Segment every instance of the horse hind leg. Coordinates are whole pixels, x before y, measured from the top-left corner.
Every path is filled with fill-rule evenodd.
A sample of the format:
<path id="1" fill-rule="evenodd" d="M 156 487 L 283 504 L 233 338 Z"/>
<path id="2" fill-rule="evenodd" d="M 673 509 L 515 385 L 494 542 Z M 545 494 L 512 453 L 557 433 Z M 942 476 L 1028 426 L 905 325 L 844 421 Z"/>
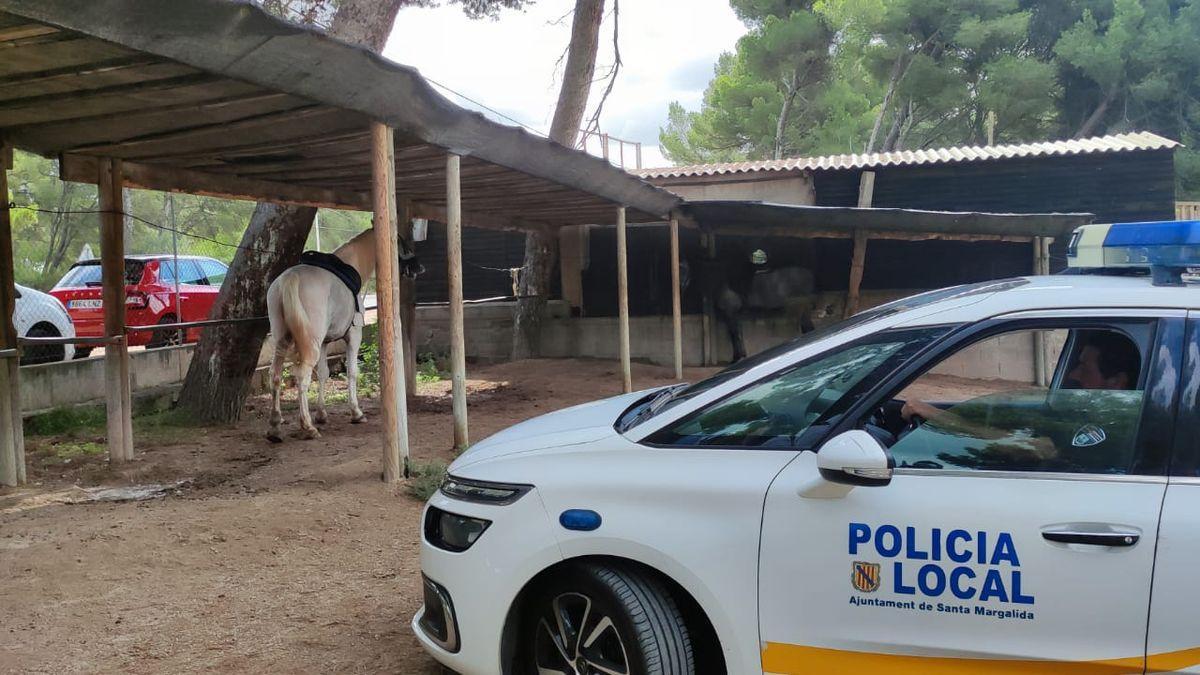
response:
<path id="1" fill-rule="evenodd" d="M 364 421 L 365 416 L 359 405 L 357 386 L 358 370 L 358 355 L 360 348 L 362 336 L 362 329 L 358 326 L 352 326 L 347 337 L 346 364 L 346 371 L 349 393 L 349 401 L 351 409 L 351 422 L 357 424 Z"/>
<path id="2" fill-rule="evenodd" d="M 328 417 L 326 406 L 326 385 L 328 381 L 330 372 L 328 363 L 327 344 L 322 344 L 316 366 L 318 381 L 318 391 L 317 408 L 314 418 L 314 422 L 319 425 L 323 425 L 327 423 Z"/>
<path id="3" fill-rule="evenodd" d="M 269 419 L 270 426 L 266 438 L 273 443 L 279 443 L 283 440 L 281 432 L 282 417 L 281 408 L 282 373 L 287 353 L 281 341 L 275 341 L 271 375 L 272 395 L 272 406 Z"/>

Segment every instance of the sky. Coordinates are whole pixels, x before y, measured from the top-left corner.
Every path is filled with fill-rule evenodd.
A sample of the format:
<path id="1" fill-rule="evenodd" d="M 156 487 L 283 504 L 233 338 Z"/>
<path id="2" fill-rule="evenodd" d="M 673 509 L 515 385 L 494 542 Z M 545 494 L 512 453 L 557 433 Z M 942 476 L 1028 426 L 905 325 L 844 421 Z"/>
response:
<path id="1" fill-rule="evenodd" d="M 468 97 L 543 134 L 547 132 L 557 98 L 561 72 L 558 61 L 570 39 L 572 0 L 537 0 L 524 11 L 504 11 L 497 20 L 469 20 L 457 6 L 402 9 L 384 52 L 388 58 L 417 68 L 428 79 Z M 668 104 L 676 100 L 692 111 L 698 108 L 719 54 L 731 50 L 747 28 L 735 17 L 726 0 L 620 0 L 619 43 L 623 65 L 601 117 L 601 130 L 615 137 L 643 143 L 643 167 L 670 165 L 658 147 L 658 130 L 666 124 Z M 600 78 L 613 64 L 611 0 L 601 30 L 596 72 Z M 603 89 L 597 83 L 590 98 L 587 120 Z M 480 108 L 443 89 L 442 93 L 466 108 Z M 633 149 L 626 146 L 626 167 L 633 167 Z M 490 111 L 480 110 L 497 121 L 513 124 Z M 597 142 L 588 149 L 598 155 Z M 618 148 L 614 143 L 611 148 L 614 158 Z"/>

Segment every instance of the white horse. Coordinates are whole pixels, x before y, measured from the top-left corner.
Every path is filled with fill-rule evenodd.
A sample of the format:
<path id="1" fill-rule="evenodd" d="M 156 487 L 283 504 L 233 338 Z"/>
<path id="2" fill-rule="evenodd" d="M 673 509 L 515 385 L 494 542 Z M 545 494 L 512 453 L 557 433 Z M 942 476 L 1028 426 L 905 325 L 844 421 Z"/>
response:
<path id="1" fill-rule="evenodd" d="M 267 295 L 268 312 L 274 351 L 272 367 L 272 408 L 267 438 L 273 442 L 282 442 L 280 404 L 283 366 L 290 349 L 295 355 L 302 431 L 308 439 L 321 438 L 315 424 L 327 423 L 325 389 L 329 374 L 327 348 L 330 343 L 344 338 L 347 343 L 345 358 L 352 423 L 360 423 L 366 418 L 359 405 L 357 391 L 358 356 L 363 330 L 362 297 L 356 299 L 346 284 L 330 271 L 313 265 L 299 264 L 286 270 L 270 284 Z M 375 272 L 376 260 L 375 231 L 368 228 L 337 249 L 332 254 L 356 270 L 364 286 Z M 411 243 L 400 237 L 400 273 L 414 279 L 423 269 L 417 261 Z M 318 398 L 315 418 L 310 415 L 307 393 L 315 366 L 318 377 Z"/>

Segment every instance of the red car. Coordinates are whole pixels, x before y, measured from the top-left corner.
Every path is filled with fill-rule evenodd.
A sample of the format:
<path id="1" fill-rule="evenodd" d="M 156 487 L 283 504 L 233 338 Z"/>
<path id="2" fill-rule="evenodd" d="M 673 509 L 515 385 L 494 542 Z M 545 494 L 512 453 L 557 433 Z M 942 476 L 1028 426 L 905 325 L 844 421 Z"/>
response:
<path id="1" fill-rule="evenodd" d="M 126 321 L 128 326 L 147 326 L 207 319 L 228 270 L 226 265 L 212 258 L 192 256 L 178 256 L 178 298 L 176 292 L 175 258 L 168 255 L 128 256 L 125 260 Z M 85 260 L 75 264 L 49 293 L 65 305 L 79 337 L 102 337 L 104 333 L 104 315 L 102 305 L 100 260 Z M 179 331 L 165 330 L 161 331 L 137 331 L 128 333 L 128 344 L 132 346 L 144 345 L 151 348 L 179 343 Z M 200 329 L 189 329 L 186 336 L 187 343 L 199 340 Z M 77 357 L 86 356 L 92 348 L 81 344 L 76 350 Z"/>

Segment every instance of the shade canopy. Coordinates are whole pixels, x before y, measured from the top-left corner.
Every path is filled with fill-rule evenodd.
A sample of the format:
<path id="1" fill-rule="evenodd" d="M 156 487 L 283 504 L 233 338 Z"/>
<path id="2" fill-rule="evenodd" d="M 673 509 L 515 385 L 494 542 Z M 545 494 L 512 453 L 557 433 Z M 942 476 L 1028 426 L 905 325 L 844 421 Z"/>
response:
<path id="1" fill-rule="evenodd" d="M 462 108 L 437 93 L 417 71 L 312 29 L 277 19 L 252 4 L 222 0 L 87 0 L 0 0 L 0 134 L 19 148 L 62 158 L 64 179 L 95 181 L 95 157 L 124 159 L 129 185 L 155 189 L 359 209 L 370 208 L 370 120 L 382 121 L 395 129 L 397 193 L 413 202 L 415 214 L 438 218 L 445 206 L 445 153 L 462 155 L 462 193 L 467 225 L 526 229 L 613 221 L 615 205 L 625 205 L 631 221 L 661 220 L 680 200 L 599 159 Z"/>
<path id="2" fill-rule="evenodd" d="M 1080 226 L 1094 221 L 1094 215 L 1082 213 L 1014 214 L 931 211 L 909 209 L 832 207 L 719 200 L 686 202 L 678 209 L 688 223 L 715 232 L 740 235 L 853 238 L 855 230 L 866 230 L 870 236 L 880 238 L 977 240 L 984 239 L 1028 239 L 1036 236 L 1064 237 Z"/>

